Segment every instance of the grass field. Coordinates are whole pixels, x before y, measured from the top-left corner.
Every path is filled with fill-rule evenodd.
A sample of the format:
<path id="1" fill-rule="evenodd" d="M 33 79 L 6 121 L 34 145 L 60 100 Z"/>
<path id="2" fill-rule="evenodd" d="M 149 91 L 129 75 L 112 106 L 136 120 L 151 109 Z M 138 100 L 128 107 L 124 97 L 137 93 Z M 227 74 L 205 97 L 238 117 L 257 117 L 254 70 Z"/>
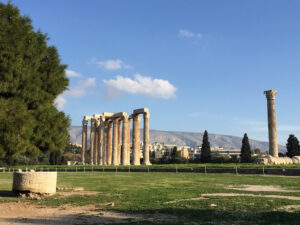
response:
<path id="1" fill-rule="evenodd" d="M 104 172 L 68 173 L 60 172 L 58 176 L 58 186 L 70 187 L 83 187 L 85 191 L 97 192 L 96 195 L 70 195 L 62 198 L 58 195 L 48 197 L 38 201 L 11 197 L 12 173 L 0 173 L 0 202 L 17 201 L 28 201 L 34 204 L 40 204 L 49 207 L 55 207 L 69 204 L 74 205 L 84 205 L 95 204 L 101 210 L 115 211 L 125 213 L 146 215 L 143 220 L 135 222 L 128 221 L 126 224 L 197 224 L 262 224 L 266 225 L 273 224 L 300 224 L 300 177 L 289 177 L 254 175 L 209 174 L 163 173 L 122 173 Z M 267 191 L 257 190 L 251 191 L 243 189 L 243 185 L 256 185 L 261 188 L 275 187 Z M 150 220 L 152 215 L 162 214 L 163 220 Z"/>

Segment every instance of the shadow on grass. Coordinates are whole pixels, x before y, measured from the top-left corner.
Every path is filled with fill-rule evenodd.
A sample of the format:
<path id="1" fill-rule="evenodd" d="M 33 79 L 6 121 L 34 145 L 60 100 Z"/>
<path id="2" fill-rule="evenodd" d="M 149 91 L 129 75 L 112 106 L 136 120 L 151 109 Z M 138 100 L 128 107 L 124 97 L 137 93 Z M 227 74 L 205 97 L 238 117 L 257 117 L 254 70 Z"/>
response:
<path id="1" fill-rule="evenodd" d="M 82 214 L 74 215 L 62 215 L 50 218 L 9 218 L 0 220 L 0 222 L 22 224 L 45 224 L 54 225 L 58 224 L 69 225 L 74 224 L 78 225 L 83 224 L 89 224 L 98 225 L 102 224 L 119 225 L 127 224 L 134 225 L 167 225 L 194 224 L 212 224 L 233 225 L 231 224 L 240 225 L 273 225 L 277 224 L 284 225 L 299 225 L 300 217 L 300 212 L 247 212 L 235 211 L 235 212 L 211 210 L 201 210 L 179 209 L 174 209 L 172 213 L 168 213 L 160 211 L 148 211 L 146 215 L 145 212 L 136 212 L 139 216 L 135 219 L 127 218 L 127 219 L 111 216 L 102 216 L 100 212 L 99 215 L 86 215 Z M 135 214 L 129 214 L 129 218 L 132 215 L 132 218 L 135 218 Z M 144 215 L 141 218 L 140 215 Z"/>
<path id="2" fill-rule="evenodd" d="M 0 197 L 17 197 L 19 196 L 15 193 L 11 191 L 3 190 L 1 190 L 0 193 Z"/>

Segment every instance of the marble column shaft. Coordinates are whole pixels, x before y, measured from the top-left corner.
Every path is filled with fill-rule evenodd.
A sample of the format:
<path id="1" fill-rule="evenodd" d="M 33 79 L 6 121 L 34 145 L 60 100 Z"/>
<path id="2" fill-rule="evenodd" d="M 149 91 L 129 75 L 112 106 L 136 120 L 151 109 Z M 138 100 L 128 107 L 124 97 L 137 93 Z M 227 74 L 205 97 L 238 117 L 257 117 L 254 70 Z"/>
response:
<path id="1" fill-rule="evenodd" d="M 88 120 L 85 120 L 85 118 L 82 122 L 82 165 L 85 165 L 85 155 L 87 147 L 87 128 Z"/>
<path id="2" fill-rule="evenodd" d="M 103 165 L 107 165 L 108 161 L 107 153 L 108 151 L 107 145 L 108 143 L 108 126 L 106 122 L 104 123 L 103 136 Z"/>
<path id="3" fill-rule="evenodd" d="M 120 165 L 121 161 L 121 144 L 122 140 L 121 127 L 122 120 L 120 119 L 119 118 L 118 125 L 118 148 L 117 146 L 118 150 L 118 165 Z"/>
<path id="4" fill-rule="evenodd" d="M 126 132 L 127 134 L 127 156 L 126 161 L 127 159 L 127 164 L 130 165 L 131 155 L 131 136 L 130 123 L 131 119 L 129 118 L 128 118 L 128 124 Z"/>
<path id="5" fill-rule="evenodd" d="M 90 141 L 90 165 L 93 165 L 94 163 L 94 157 L 95 141 L 95 120 L 93 117 L 91 120 L 91 126 Z"/>
<path id="6" fill-rule="evenodd" d="M 149 132 L 149 118 L 150 116 L 148 112 L 143 114 L 144 118 L 143 138 L 144 139 L 143 142 L 143 164 L 146 165 L 151 165 L 150 161 L 149 148 L 150 141 L 149 139 L 150 137 Z"/>
<path id="7" fill-rule="evenodd" d="M 104 131 L 105 125 L 104 127 L 104 122 L 100 120 L 101 121 L 99 129 L 99 165 L 103 165 L 104 164 L 103 160 L 104 156 L 103 158 L 104 154 L 103 156 L 104 150 L 103 152 L 104 148 Z"/>
<path id="8" fill-rule="evenodd" d="M 112 158 L 113 162 L 113 165 L 119 165 L 118 160 L 118 128 L 119 120 L 117 119 L 116 118 L 113 122 L 113 154 Z"/>
<path id="9" fill-rule="evenodd" d="M 94 165 L 97 165 L 98 163 L 98 155 L 99 139 L 99 135 L 98 137 L 99 131 L 98 133 L 99 129 L 99 124 L 97 120 L 95 122 L 95 133 L 94 138 L 95 136 L 95 142 L 94 147 L 95 145 L 94 152 Z"/>
<path id="10" fill-rule="evenodd" d="M 134 115 L 133 120 L 133 165 L 140 165 L 140 116 L 137 114 L 138 115 Z"/>
<path id="11" fill-rule="evenodd" d="M 128 160 L 128 129 L 129 123 L 128 116 L 124 116 L 123 120 L 122 133 L 122 165 L 129 165 Z"/>
<path id="12" fill-rule="evenodd" d="M 265 91 L 265 93 L 267 100 L 268 120 L 269 141 L 269 154 L 274 157 L 278 157 L 278 153 L 277 134 L 276 121 L 275 102 L 275 96 L 277 92 L 278 91 L 272 90 L 268 90 L 270 91 Z"/>
<path id="13" fill-rule="evenodd" d="M 112 163 L 112 135 L 113 137 L 112 132 L 113 134 L 112 129 L 112 122 L 109 122 L 108 124 L 108 128 L 107 143 L 107 165 L 111 165 Z"/>

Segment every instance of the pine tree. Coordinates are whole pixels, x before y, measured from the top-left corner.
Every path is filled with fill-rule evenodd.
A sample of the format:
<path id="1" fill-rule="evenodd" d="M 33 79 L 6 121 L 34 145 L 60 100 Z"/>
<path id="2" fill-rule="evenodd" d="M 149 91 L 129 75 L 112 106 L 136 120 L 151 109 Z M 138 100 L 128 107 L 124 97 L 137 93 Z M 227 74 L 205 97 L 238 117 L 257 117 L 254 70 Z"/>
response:
<path id="1" fill-rule="evenodd" d="M 244 163 L 250 163 L 251 161 L 251 148 L 250 146 L 248 137 L 246 133 L 245 133 L 242 141 L 241 156 L 240 154 L 241 158 L 241 162 Z"/>
<path id="2" fill-rule="evenodd" d="M 289 136 L 289 137 L 287 141 L 286 147 L 287 151 L 286 155 L 289 157 L 298 156 L 300 155 L 300 147 L 299 142 L 297 138 L 297 137 L 292 134 L 290 135 Z"/>
<path id="3" fill-rule="evenodd" d="M 211 160 L 211 151 L 210 144 L 208 136 L 208 132 L 205 130 L 203 137 L 203 139 L 201 151 L 201 156 L 200 161 L 203 163 L 209 163 Z"/>
<path id="4" fill-rule="evenodd" d="M 62 151 L 69 142 L 67 129 L 69 125 L 69 119 L 63 112 L 59 112 L 54 105 L 54 99 L 66 89 L 69 81 L 66 77 L 65 72 L 66 66 L 61 64 L 56 48 L 52 46 L 47 46 L 47 35 L 33 29 L 30 19 L 25 16 L 21 16 L 18 8 L 9 3 L 5 4 L 0 3 L 0 158 L 13 158 L 19 155 L 34 156 L 44 153 L 49 153 L 53 151 Z"/>

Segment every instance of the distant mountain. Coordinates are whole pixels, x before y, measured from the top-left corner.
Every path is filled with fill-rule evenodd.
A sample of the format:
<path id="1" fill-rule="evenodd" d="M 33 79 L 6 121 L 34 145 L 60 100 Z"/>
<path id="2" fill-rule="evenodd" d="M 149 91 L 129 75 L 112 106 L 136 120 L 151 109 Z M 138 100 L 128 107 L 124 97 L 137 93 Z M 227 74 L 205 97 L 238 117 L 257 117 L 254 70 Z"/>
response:
<path id="1" fill-rule="evenodd" d="M 150 130 L 150 143 L 158 142 L 166 144 L 172 144 L 180 146 L 187 146 L 196 147 L 197 145 L 201 145 L 202 141 L 203 133 L 187 132 L 166 131 L 154 130 Z M 240 137 L 225 135 L 213 134 L 209 134 L 209 139 L 212 146 L 222 146 L 228 148 L 241 148 L 242 138 Z M 81 144 L 81 138 L 82 126 L 71 126 L 69 129 L 69 133 L 72 144 L 76 143 Z M 263 152 L 268 151 L 269 147 L 268 142 L 265 142 L 253 140 L 250 139 L 250 144 L 252 149 L 257 148 L 261 149 Z M 286 150 L 284 146 L 279 145 L 279 152 L 285 152 Z M 89 144 L 90 129 L 88 129 L 88 142 Z M 143 133 L 141 128 L 141 141 L 143 137 Z"/>

